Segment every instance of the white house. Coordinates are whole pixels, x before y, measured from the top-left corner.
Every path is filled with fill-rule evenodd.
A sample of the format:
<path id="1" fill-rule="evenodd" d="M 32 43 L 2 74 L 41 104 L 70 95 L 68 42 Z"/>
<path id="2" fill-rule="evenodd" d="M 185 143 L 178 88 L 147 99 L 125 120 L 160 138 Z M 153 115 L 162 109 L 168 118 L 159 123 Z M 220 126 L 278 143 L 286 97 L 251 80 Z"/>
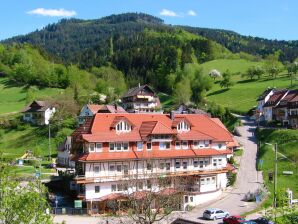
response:
<path id="1" fill-rule="evenodd" d="M 33 124 L 42 125 L 48 125 L 49 123 L 50 118 L 52 117 L 56 110 L 56 108 L 46 101 L 36 101 L 38 100 L 34 101 L 28 105 L 22 110 L 23 116 L 23 121 L 28 122 Z"/>
<path id="2" fill-rule="evenodd" d="M 61 143 L 58 147 L 58 151 L 57 164 L 64 167 L 69 167 L 74 168 L 75 166 L 75 162 L 70 159 L 72 159 L 71 148 L 71 136 L 69 136 L 65 138 L 64 142 Z"/>
<path id="3" fill-rule="evenodd" d="M 273 121 L 273 116 L 274 108 L 278 106 L 281 100 L 286 96 L 289 91 L 290 90 L 276 90 L 269 98 L 265 104 L 263 105 L 264 119 L 266 122 L 270 122 Z"/>
<path id="4" fill-rule="evenodd" d="M 87 202 L 87 208 L 94 213 L 100 213 L 104 211 L 110 200 L 118 200 L 123 201 L 127 196 L 138 192 L 145 193 L 152 190 L 157 194 L 165 190 L 175 189 L 179 185 L 183 190 L 179 207 L 182 209 L 189 205 L 193 206 L 217 198 L 227 186 L 227 173 L 229 169 L 227 159 L 233 152 L 226 147 L 229 142 L 234 142 L 232 136 L 218 119 L 214 119 L 202 114 L 175 114 L 171 116 L 166 114 L 135 114 L 131 113 L 119 114 L 97 113 L 91 123 L 87 124 L 91 127 L 78 128 L 74 133 L 73 153 L 76 154 L 77 176 L 75 180 L 81 190 L 77 196 Z M 159 185 L 158 176 L 167 181 L 167 186 Z"/>

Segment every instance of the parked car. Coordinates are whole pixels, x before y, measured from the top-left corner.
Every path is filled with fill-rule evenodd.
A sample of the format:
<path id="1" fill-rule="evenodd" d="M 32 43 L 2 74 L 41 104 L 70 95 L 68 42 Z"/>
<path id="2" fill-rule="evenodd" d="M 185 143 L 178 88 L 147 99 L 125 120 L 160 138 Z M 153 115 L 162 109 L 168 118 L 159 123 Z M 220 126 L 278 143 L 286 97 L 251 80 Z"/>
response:
<path id="1" fill-rule="evenodd" d="M 246 221 L 245 221 L 240 224 L 258 224 L 254 221 L 250 220 Z"/>
<path id="2" fill-rule="evenodd" d="M 243 217 L 235 215 L 236 216 L 230 216 L 223 219 L 223 223 L 226 224 L 241 224 L 245 222 L 246 221 Z"/>
<path id="3" fill-rule="evenodd" d="M 208 208 L 210 209 L 206 209 L 203 214 L 203 218 L 212 220 L 221 219 L 225 217 L 228 217 L 229 215 L 229 213 L 220 209 L 214 208 Z"/>
<path id="4" fill-rule="evenodd" d="M 250 220 L 253 221 L 258 224 L 274 224 L 274 222 L 262 217 L 256 219 Z"/>

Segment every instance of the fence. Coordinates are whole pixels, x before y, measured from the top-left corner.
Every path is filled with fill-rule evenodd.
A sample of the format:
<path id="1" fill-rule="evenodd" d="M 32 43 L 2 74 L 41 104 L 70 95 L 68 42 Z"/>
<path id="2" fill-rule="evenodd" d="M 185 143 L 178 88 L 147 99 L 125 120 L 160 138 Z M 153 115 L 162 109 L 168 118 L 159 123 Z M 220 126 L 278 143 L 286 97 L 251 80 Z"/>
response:
<path id="1" fill-rule="evenodd" d="M 60 215 L 66 215 L 64 214 L 71 215 L 86 215 L 87 213 L 87 209 L 85 208 L 79 208 L 63 207 L 55 207 L 53 208 L 52 208 L 51 212 L 53 213 L 51 214 Z"/>

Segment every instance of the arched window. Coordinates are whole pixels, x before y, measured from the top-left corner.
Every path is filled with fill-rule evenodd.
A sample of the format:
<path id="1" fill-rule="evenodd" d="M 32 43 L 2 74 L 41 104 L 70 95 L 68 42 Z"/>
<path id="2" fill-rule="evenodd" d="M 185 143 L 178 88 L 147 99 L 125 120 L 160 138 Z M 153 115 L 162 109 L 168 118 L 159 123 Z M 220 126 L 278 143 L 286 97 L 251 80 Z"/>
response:
<path id="1" fill-rule="evenodd" d="M 116 126 L 116 131 L 119 132 L 127 132 L 131 131 L 131 125 L 129 124 L 125 121 L 120 121 Z"/>
<path id="2" fill-rule="evenodd" d="M 185 131 L 189 131 L 190 129 L 190 127 L 188 123 L 184 121 L 180 122 L 177 126 L 177 130 L 181 132 Z"/>

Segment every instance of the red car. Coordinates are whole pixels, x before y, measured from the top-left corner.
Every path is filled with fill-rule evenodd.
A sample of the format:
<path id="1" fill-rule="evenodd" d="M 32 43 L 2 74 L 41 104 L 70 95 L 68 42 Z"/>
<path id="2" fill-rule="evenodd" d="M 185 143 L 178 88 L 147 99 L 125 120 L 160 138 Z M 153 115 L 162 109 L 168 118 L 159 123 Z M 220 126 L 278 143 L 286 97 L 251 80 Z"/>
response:
<path id="1" fill-rule="evenodd" d="M 240 224 L 246 221 L 243 217 L 235 215 L 236 216 L 230 216 L 228 217 L 223 219 L 223 223 L 226 224 Z"/>

